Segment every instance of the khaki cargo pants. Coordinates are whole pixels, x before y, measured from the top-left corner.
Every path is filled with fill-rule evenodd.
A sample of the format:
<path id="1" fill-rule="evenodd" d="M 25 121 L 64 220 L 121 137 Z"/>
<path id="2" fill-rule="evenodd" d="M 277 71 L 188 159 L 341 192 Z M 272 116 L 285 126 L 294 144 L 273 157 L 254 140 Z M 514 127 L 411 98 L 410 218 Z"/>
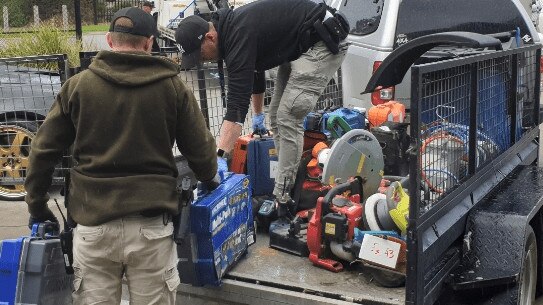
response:
<path id="1" fill-rule="evenodd" d="M 130 305 L 175 304 L 176 289 L 180 282 L 177 266 L 177 252 L 175 244 L 172 238 L 173 226 L 171 222 L 164 224 L 163 216 L 148 218 L 140 216 L 130 216 L 108 222 L 98 226 L 87 226 L 79 225 L 75 228 L 73 245 L 75 277 L 74 281 L 73 304 L 77 305 L 108 304 L 121 304 L 121 282 L 124 275 L 126 278 L 130 295 Z"/>
<path id="2" fill-rule="evenodd" d="M 279 198 L 283 191 L 285 177 L 287 182 L 284 193 L 288 194 L 293 184 L 303 150 L 303 136 L 304 132 L 303 123 L 305 116 L 313 110 L 320 96 L 333 76 L 340 67 L 349 45 L 343 41 L 340 45 L 340 52 L 336 55 L 332 54 L 322 42 L 318 42 L 298 59 L 294 61 L 280 65 L 278 69 L 274 92 L 269 108 L 270 123 L 278 156 L 278 165 L 273 194 Z"/>

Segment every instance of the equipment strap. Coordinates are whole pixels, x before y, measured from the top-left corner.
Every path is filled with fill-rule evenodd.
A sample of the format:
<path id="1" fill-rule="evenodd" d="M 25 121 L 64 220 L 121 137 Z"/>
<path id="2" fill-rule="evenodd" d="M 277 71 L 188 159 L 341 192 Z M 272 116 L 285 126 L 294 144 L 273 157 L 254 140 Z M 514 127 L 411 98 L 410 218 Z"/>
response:
<path id="1" fill-rule="evenodd" d="M 225 82 L 224 73 L 223 60 L 221 59 L 217 61 L 218 66 L 219 82 L 220 83 L 221 91 L 221 98 L 223 106 L 223 108 L 226 108 L 227 106 L 226 99 Z"/>
<path id="2" fill-rule="evenodd" d="M 179 214 L 175 216 L 173 221 L 174 227 L 174 241 L 177 243 L 182 243 L 186 238 L 190 230 L 190 209 L 194 198 L 193 193 L 191 186 L 191 178 L 187 176 L 183 177 L 181 185 L 178 187 L 179 195 Z"/>

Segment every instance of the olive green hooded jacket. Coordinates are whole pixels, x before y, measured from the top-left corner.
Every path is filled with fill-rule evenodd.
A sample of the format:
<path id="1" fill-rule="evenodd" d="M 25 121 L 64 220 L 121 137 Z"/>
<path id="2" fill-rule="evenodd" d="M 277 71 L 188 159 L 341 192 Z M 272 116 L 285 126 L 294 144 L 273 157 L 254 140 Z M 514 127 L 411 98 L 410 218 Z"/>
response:
<path id="1" fill-rule="evenodd" d="M 100 51 L 88 69 L 70 78 L 62 87 L 44 122 L 32 142 L 25 188 L 27 192 L 26 200 L 31 216 L 38 218 L 46 212 L 46 204 L 49 198 L 47 191 L 51 184 L 54 168 L 65 150 L 73 144 L 73 165 L 71 176 L 68 211 L 76 222 L 83 225 L 98 225 L 114 219 L 151 210 L 164 210 L 176 215 L 178 204 L 176 186 L 177 169 L 172 149 L 175 140 L 180 151 L 187 160 L 197 179 L 203 181 L 212 179 L 217 172 L 216 145 L 193 94 L 178 77 L 179 67 L 169 60 L 140 53 Z"/>

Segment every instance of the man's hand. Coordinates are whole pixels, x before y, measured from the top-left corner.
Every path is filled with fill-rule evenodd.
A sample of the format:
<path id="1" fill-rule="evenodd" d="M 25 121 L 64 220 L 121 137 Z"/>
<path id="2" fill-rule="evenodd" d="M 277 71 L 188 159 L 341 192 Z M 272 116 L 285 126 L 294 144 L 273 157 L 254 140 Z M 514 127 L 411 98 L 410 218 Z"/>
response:
<path id="1" fill-rule="evenodd" d="M 252 123 L 252 127 L 255 134 L 264 134 L 268 131 L 267 130 L 264 124 L 265 120 L 265 115 L 264 111 L 253 116 Z"/>
<path id="2" fill-rule="evenodd" d="M 34 224 L 38 223 L 42 223 L 48 221 L 53 222 L 59 224 L 58 220 L 51 210 L 47 207 L 46 207 L 44 211 L 39 217 L 35 217 L 31 215 L 29 218 L 28 226 L 31 230 Z"/>
<path id="3" fill-rule="evenodd" d="M 219 185 L 221 181 L 221 179 L 218 173 L 211 179 L 206 181 L 198 182 L 197 186 L 198 192 L 198 196 L 204 195 L 211 192 L 216 189 Z"/>

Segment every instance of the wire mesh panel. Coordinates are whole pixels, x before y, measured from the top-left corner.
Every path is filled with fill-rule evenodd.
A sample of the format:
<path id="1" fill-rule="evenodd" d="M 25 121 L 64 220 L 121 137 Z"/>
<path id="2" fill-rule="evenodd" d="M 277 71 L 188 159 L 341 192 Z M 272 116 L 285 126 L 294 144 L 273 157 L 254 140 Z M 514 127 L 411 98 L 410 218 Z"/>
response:
<path id="1" fill-rule="evenodd" d="M 469 64 L 449 69 L 431 72 L 424 75 L 421 89 L 422 93 L 420 105 L 421 119 L 420 118 L 421 129 L 420 170 L 425 193 L 426 204 L 421 208 L 426 209 L 430 207 L 430 203 L 449 190 L 464 179 L 467 168 L 463 160 L 468 148 L 466 144 L 467 140 L 464 128 L 469 125 L 470 113 L 469 109 L 471 76 Z"/>
<path id="2" fill-rule="evenodd" d="M 517 84 L 516 88 L 517 100 L 517 125 L 515 139 L 517 141 L 531 128 L 537 123 L 539 115 L 539 109 L 533 102 L 533 101 L 539 93 L 536 84 L 537 83 L 536 79 L 538 72 L 536 63 L 540 60 L 535 49 L 534 50 L 521 53 L 516 56 L 517 71 Z"/>
<path id="3" fill-rule="evenodd" d="M 215 64 L 206 63 L 200 68 L 181 72 L 180 77 L 184 82 L 193 92 L 197 100 L 199 101 L 202 112 L 208 124 L 209 129 L 214 136 L 218 137 L 223 115 L 226 108 L 221 97 L 221 88 L 219 74 L 217 65 Z"/>
<path id="4" fill-rule="evenodd" d="M 534 117 L 534 93 L 535 61 L 531 57 L 531 66 L 526 59 L 526 54 L 521 53 L 483 60 L 471 63 L 428 72 L 421 75 L 418 131 L 420 139 L 420 155 L 418 167 L 420 171 L 423 193 L 419 213 L 421 215 L 438 204 L 440 199 L 506 150 L 522 135 L 524 123 L 528 127 L 533 127 Z M 525 64 L 524 68 L 512 69 L 513 61 Z M 513 70 L 522 73 L 518 77 L 518 85 L 514 81 Z M 516 122 L 514 129 L 511 125 L 512 121 Z M 522 55 L 523 60 L 516 59 Z M 514 86 L 517 92 L 511 91 Z"/>
<path id="5" fill-rule="evenodd" d="M 221 90 L 219 74 L 219 70 L 216 64 L 206 64 L 200 69 L 194 69 L 189 71 L 185 71 L 180 74 L 181 79 L 184 80 L 188 87 L 191 88 L 200 104 L 205 117 L 208 121 L 208 125 L 213 135 L 218 139 L 223 119 L 226 109 L 225 101 L 221 94 L 227 94 L 228 80 L 228 75 L 227 68 L 224 69 L 225 89 L 224 93 Z M 334 106 L 342 106 L 341 78 L 335 76 L 325 88 L 322 94 L 316 102 L 315 110 L 319 110 Z M 269 105 L 274 92 L 274 84 L 276 77 L 276 68 L 266 72 L 266 89 L 264 95 L 264 104 L 265 110 Z M 252 108 L 249 108 L 249 111 L 241 133 L 246 134 L 252 132 Z M 269 116 L 266 116 L 266 125 L 269 129 Z M 342 75 L 339 72 L 335 75 Z"/>
<path id="6" fill-rule="evenodd" d="M 504 57 L 486 60 L 477 63 L 478 94 L 477 109 L 477 129 L 476 162 L 475 167 L 478 168 L 495 158 L 498 154 L 504 152 L 511 144 L 511 138 L 509 133 L 510 127 L 510 122 L 508 110 L 508 102 L 512 98 L 510 95 L 511 77 L 509 74 L 511 70 L 511 56 Z"/>
<path id="7" fill-rule="evenodd" d="M 0 178 L 0 199 L 21 199 L 25 195 L 23 186 L 31 143 L 37 130 L 43 121 L 55 98 L 65 77 L 66 55 L 52 55 L 48 56 L 22 57 L 18 58 L 0 58 L 0 163 L 1 167 Z"/>
<path id="8" fill-rule="evenodd" d="M 518 165 L 531 159 L 527 157 L 533 147 L 532 142 L 537 136 L 537 126 L 539 118 L 539 59 L 541 50 L 536 44 L 506 51 L 488 52 L 478 55 L 420 65 L 412 67 L 410 178 L 409 188 L 410 200 L 408 236 L 408 271 L 406 285 L 406 304 L 432 304 L 438 287 L 448 274 L 446 264 L 453 266 L 460 250 L 455 248 L 465 229 L 465 219 L 473 207 L 478 203 Z"/>

